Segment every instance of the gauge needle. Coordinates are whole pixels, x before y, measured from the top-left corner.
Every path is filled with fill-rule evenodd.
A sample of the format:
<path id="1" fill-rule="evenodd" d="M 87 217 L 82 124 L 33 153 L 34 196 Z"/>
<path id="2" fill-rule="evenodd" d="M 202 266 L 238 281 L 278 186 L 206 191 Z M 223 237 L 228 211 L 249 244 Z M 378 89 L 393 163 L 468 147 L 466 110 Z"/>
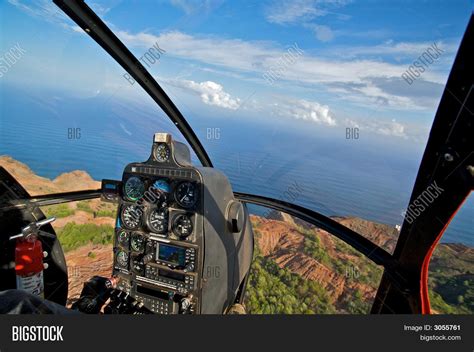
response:
<path id="1" fill-rule="evenodd" d="M 182 203 L 183 201 L 190 193 L 190 186 L 188 183 L 187 188 L 187 190 L 185 194 L 181 200 Z"/>

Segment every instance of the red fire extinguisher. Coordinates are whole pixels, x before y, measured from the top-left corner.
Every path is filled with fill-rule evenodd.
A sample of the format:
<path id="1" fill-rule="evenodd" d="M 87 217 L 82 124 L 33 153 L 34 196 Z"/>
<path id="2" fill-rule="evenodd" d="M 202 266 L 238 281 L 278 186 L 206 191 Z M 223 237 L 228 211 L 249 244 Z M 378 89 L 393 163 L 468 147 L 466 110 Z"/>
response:
<path id="1" fill-rule="evenodd" d="M 15 267 L 17 288 L 39 296 L 44 296 L 44 285 L 43 270 L 47 268 L 46 264 L 42 260 L 47 256 L 47 252 L 44 252 L 42 246 L 39 236 L 44 236 L 53 237 L 55 236 L 40 230 L 40 227 L 55 220 L 55 218 L 50 218 L 38 222 L 34 222 L 22 229 L 22 233 L 15 236 L 10 237 L 11 240 L 16 240 L 15 251 Z"/>
<path id="2" fill-rule="evenodd" d="M 15 253 L 15 265 L 17 289 L 23 290 L 35 295 L 44 297 L 43 260 L 43 255 L 42 242 L 34 235 L 32 235 L 27 238 L 19 238 L 16 240 Z"/>

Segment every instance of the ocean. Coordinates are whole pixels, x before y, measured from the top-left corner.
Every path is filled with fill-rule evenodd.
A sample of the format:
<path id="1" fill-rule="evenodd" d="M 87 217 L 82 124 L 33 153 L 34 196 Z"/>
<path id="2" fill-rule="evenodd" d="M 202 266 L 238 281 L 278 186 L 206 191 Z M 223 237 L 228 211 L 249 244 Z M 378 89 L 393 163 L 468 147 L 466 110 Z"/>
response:
<path id="1" fill-rule="evenodd" d="M 346 139 L 343 127 L 328 131 L 306 121 L 272 120 L 253 118 L 241 118 L 239 114 L 227 115 L 221 119 L 185 113 L 208 152 L 215 166 L 227 175 L 235 191 L 250 193 L 291 201 L 329 216 L 354 216 L 394 226 L 402 223 L 404 210 L 407 206 L 423 152 L 423 145 L 412 145 L 408 141 L 393 142 L 361 135 L 359 139 Z M 38 175 L 54 179 L 61 173 L 77 170 L 87 171 L 94 179 L 120 179 L 124 166 L 129 162 L 146 160 L 149 156 L 153 133 L 158 131 L 171 132 L 178 141 L 182 139 L 175 127 L 159 109 L 148 101 L 141 103 L 124 102 L 116 96 L 102 95 L 87 97 L 74 97 L 64 92 L 14 86 L 3 83 L 0 89 L 0 155 L 8 155 L 26 164 Z M 443 235 L 443 242 L 459 242 L 474 246 L 473 226 L 474 202 L 471 196 Z M 72 129 L 80 132 L 80 138 L 71 138 Z"/>

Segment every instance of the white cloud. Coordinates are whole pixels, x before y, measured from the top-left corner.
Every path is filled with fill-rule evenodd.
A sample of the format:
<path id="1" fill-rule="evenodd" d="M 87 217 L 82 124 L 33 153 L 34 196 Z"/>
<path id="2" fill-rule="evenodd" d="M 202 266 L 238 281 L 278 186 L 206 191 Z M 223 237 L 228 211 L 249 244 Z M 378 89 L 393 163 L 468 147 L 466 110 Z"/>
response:
<path id="1" fill-rule="evenodd" d="M 339 48 L 337 53 L 326 52 L 324 56 L 316 56 L 305 49 L 305 55 L 300 56 L 296 62 L 287 68 L 279 79 L 301 85 L 309 86 L 322 85 L 329 91 L 336 89 L 345 90 L 349 93 L 344 99 L 366 106 L 383 104 L 386 108 L 402 110 L 425 108 L 431 109 L 433 104 L 429 99 L 417 100 L 413 89 L 400 89 L 395 93 L 387 93 L 388 85 L 379 82 L 401 80 L 400 76 L 411 62 L 423 52 L 430 43 L 397 43 L 390 41 L 376 46 Z M 265 84 L 262 75 L 277 64 L 286 51 L 273 43 L 257 41 L 245 41 L 238 39 L 225 39 L 213 36 L 195 36 L 177 31 L 168 32 L 157 35 L 143 32 L 135 33 L 116 30 L 117 35 L 129 46 L 148 49 L 157 42 L 167 51 L 167 55 L 198 61 L 207 66 L 217 66 L 231 73 L 242 72 L 255 74 L 255 80 Z M 27 4 L 18 0 L 8 1 L 23 11 L 46 20 L 55 22 L 74 31 L 83 33 L 81 29 L 72 23 L 53 3 L 43 0 Z M 434 70 L 428 70 L 419 81 L 444 85 L 446 79 L 445 74 L 439 74 Z M 378 58 L 359 58 L 368 55 L 376 56 L 389 55 L 396 55 L 410 58 L 403 64 L 390 63 Z M 331 29 L 313 25 L 321 40 L 331 40 Z M 303 5 L 303 12 L 314 14 L 315 3 L 301 0 Z M 217 1 L 205 0 L 199 6 L 210 6 Z M 319 4 L 339 5 L 344 2 L 325 1 Z M 293 6 L 287 3 L 278 2 L 276 6 Z M 297 17 L 301 17 L 301 13 L 295 9 L 292 13 Z M 187 6 L 188 1 L 178 1 L 181 6 Z M 441 48 L 447 51 L 449 46 L 440 43 Z M 109 9 L 99 7 L 104 14 Z M 341 52 L 346 57 L 341 59 Z"/>
<path id="2" fill-rule="evenodd" d="M 273 105 L 273 110 L 275 114 L 282 116 L 311 121 L 320 124 L 328 126 L 335 126 L 337 125 L 336 121 L 327 105 L 323 105 L 317 102 L 308 101 L 303 99 L 290 99 L 286 100 L 281 100 L 280 102 Z"/>
<path id="3" fill-rule="evenodd" d="M 349 1 L 343 0 L 276 0 L 266 7 L 265 16 L 268 22 L 279 24 L 287 24 L 300 23 L 304 21 L 308 21 L 315 18 L 315 17 L 328 15 L 328 9 L 345 5 Z"/>
<path id="4" fill-rule="evenodd" d="M 388 40 L 381 44 L 370 46 L 354 46 L 342 48 L 337 48 L 332 49 L 332 53 L 341 52 L 341 49 L 346 57 L 375 56 L 388 56 L 411 59 L 412 62 L 414 60 L 419 56 L 428 48 L 432 46 L 434 42 L 395 42 L 392 40 Z M 440 41 L 435 43 L 440 49 L 446 52 L 454 52 L 456 49 L 454 45 Z"/>
<path id="5" fill-rule="evenodd" d="M 405 126 L 395 120 L 392 120 L 391 122 L 384 126 L 378 127 L 377 132 L 384 135 L 388 135 L 407 138 L 405 131 Z"/>
<path id="6" fill-rule="evenodd" d="M 254 42 L 237 39 L 225 39 L 213 37 L 201 37 L 189 35 L 178 31 L 167 32 L 158 36 L 142 32 L 134 34 L 123 31 L 117 31 L 118 36 L 128 45 L 148 48 L 158 41 L 169 54 L 202 62 L 207 64 L 220 66 L 235 70 L 254 72 L 263 72 L 275 64 L 285 54 L 285 50 L 278 48 L 267 42 Z M 362 67 L 358 70 L 354 70 L 354 62 L 348 63 L 352 66 L 345 68 L 345 63 L 308 56 L 300 59 L 305 61 L 293 66 L 294 74 L 304 76 L 312 81 L 353 81 L 354 71 L 364 72 Z M 390 75 L 400 75 L 399 67 L 389 64 L 383 67 L 380 65 L 374 68 L 374 72 L 384 68 L 391 68 L 385 71 Z M 319 75 L 324 71 L 324 76 Z"/>
<path id="7" fill-rule="evenodd" d="M 211 11 L 221 5 L 224 0 L 171 0 L 172 5 L 179 8 L 184 11 L 188 15 L 193 14 L 199 12 L 207 12 Z"/>
<path id="8" fill-rule="evenodd" d="M 281 79 L 300 85 L 313 86 L 319 84 L 331 90 L 336 85 L 341 85 L 351 93 L 348 100 L 367 105 L 380 104 L 388 108 L 401 110 L 426 108 L 416 98 L 413 94 L 413 90 L 407 89 L 404 84 L 404 90 L 399 89 L 398 94 L 390 94 L 376 82 L 384 80 L 402 81 L 401 74 L 407 69 L 407 64 L 386 62 L 379 59 L 360 59 L 356 58 L 346 59 L 338 59 L 336 55 L 329 58 L 312 55 L 309 51 L 302 48 L 306 52 L 286 69 Z M 168 55 L 201 62 L 206 65 L 218 66 L 232 72 L 239 72 L 255 73 L 259 77 L 276 65 L 286 51 L 268 42 L 246 41 L 238 39 L 226 39 L 210 36 L 204 37 L 191 35 L 176 31 L 163 33 L 159 36 L 142 32 L 134 34 L 123 31 L 117 31 L 118 36 L 129 46 L 148 48 L 157 42 L 165 49 Z M 426 48 L 425 43 L 414 43 L 401 45 L 385 43 L 385 45 L 400 53 L 412 53 L 418 48 Z M 433 70 L 429 70 L 423 74 L 421 81 L 431 82 L 444 85 L 446 78 L 444 74 L 440 74 Z M 373 50 L 383 50 L 381 46 Z"/>
<path id="9" fill-rule="evenodd" d="M 325 124 L 329 126 L 336 126 L 336 121 L 331 115 L 328 106 L 317 103 L 304 100 L 300 100 L 292 107 L 293 116 L 298 119 L 311 120 L 318 123 Z"/>
<path id="10" fill-rule="evenodd" d="M 388 93 L 379 87 L 368 81 L 365 85 L 364 85 L 359 88 L 354 88 L 350 94 L 346 98 L 355 102 L 364 103 L 369 103 L 368 106 L 375 107 L 379 107 L 383 106 L 400 110 L 418 110 L 423 107 L 419 107 L 411 97 L 400 96 Z M 360 97 L 365 97 L 361 100 Z"/>
<path id="11" fill-rule="evenodd" d="M 276 1 L 266 9 L 266 18 L 268 22 L 280 24 L 291 23 L 296 21 L 300 21 L 302 19 L 311 19 L 317 16 L 322 16 L 326 13 L 322 10 L 316 8 L 314 1 L 310 0 L 298 0 L 294 1 Z"/>
<path id="12" fill-rule="evenodd" d="M 19 0 L 7 0 L 10 4 L 16 7 L 20 10 L 30 15 L 31 16 L 40 18 L 49 22 L 53 22 L 60 23 L 70 19 L 62 12 L 62 10 L 51 1 L 45 0 L 40 0 L 27 2 Z"/>
<path id="13" fill-rule="evenodd" d="M 408 136 L 407 131 L 407 126 L 393 119 L 389 121 L 382 119 L 346 119 L 344 123 L 346 127 L 356 127 L 363 131 L 379 134 L 380 135 L 396 137 L 407 139 L 410 137 L 413 139 L 417 139 L 415 135 Z M 413 132 L 419 132 L 418 130 Z"/>
<path id="14" fill-rule="evenodd" d="M 239 98 L 232 98 L 230 94 L 224 91 L 223 86 L 215 82 L 209 81 L 201 82 L 197 82 L 190 80 L 168 80 L 167 83 L 186 90 L 190 92 L 200 96 L 202 102 L 208 105 L 212 105 L 228 109 L 235 110 L 239 108 L 241 102 Z"/>
<path id="15" fill-rule="evenodd" d="M 410 63 L 415 59 L 432 43 L 420 42 L 398 42 L 388 41 L 376 46 L 339 47 L 337 51 L 313 53 L 305 48 L 305 53 L 286 69 L 281 79 L 293 85 L 312 89 L 316 87 L 348 102 L 373 109 L 382 106 L 387 109 L 402 110 L 433 109 L 433 103 L 426 98 L 435 96 L 431 92 L 437 90 L 436 86 L 444 86 L 446 75 L 430 69 L 413 86 L 408 87 L 400 77 Z M 214 36 L 191 35 L 177 31 L 166 32 L 159 35 L 145 32 L 131 33 L 116 28 L 115 32 L 128 46 L 148 49 L 157 42 L 167 52 L 167 56 L 200 62 L 203 69 L 220 70 L 229 75 L 242 74 L 240 80 L 248 79 L 264 85 L 263 74 L 276 65 L 286 50 L 272 42 L 231 39 Z M 231 96 L 219 83 L 209 82 L 182 81 L 179 86 L 199 96 L 205 104 L 236 110 L 241 103 L 239 99 Z M 327 107 L 299 100 L 292 111 L 293 117 L 310 120 L 331 126 L 337 123 Z M 65 17 L 54 4 L 42 0 L 37 2 L 26 4 L 18 0 L 9 0 L 11 4 L 30 14 L 65 25 Z M 321 7 L 315 7 L 315 2 L 301 1 L 303 8 L 286 11 L 286 20 L 281 17 L 276 19 L 282 23 L 289 23 L 294 20 L 323 14 Z M 396 121 L 392 121 L 388 124 L 376 128 L 375 123 L 368 123 L 374 131 L 381 134 L 402 135 L 406 130 L 400 127 Z M 319 28 L 321 38 L 330 40 L 330 29 Z M 406 59 L 400 63 L 388 62 L 385 57 L 391 58 L 395 56 Z M 447 51 L 451 50 L 451 46 L 440 42 L 440 47 Z M 417 87 L 426 87 L 420 96 Z M 72 30 L 82 32 L 77 26 L 71 25 Z"/>
<path id="16" fill-rule="evenodd" d="M 323 25 L 315 25 L 313 29 L 314 29 L 315 35 L 317 39 L 323 42 L 327 42 L 332 40 L 334 38 L 334 34 L 330 27 Z"/>
<path id="17" fill-rule="evenodd" d="M 68 30 L 80 33 L 84 33 L 84 31 L 78 26 L 57 6 L 51 0 L 39 0 L 27 2 L 19 0 L 8 0 L 9 3 L 30 16 L 41 19 L 50 23 L 56 24 Z M 99 5 L 94 4 L 96 8 L 95 9 L 99 14 L 107 12 L 108 10 Z"/>
<path id="18" fill-rule="evenodd" d="M 413 126 L 408 126 L 400 122 L 395 119 L 389 120 L 380 117 L 366 118 L 341 118 L 337 119 L 334 115 L 329 106 L 313 101 L 309 101 L 302 99 L 286 99 L 281 97 L 279 102 L 272 105 L 271 109 L 274 115 L 282 117 L 299 119 L 330 127 L 340 126 L 347 127 L 356 127 L 363 131 L 380 135 L 400 138 L 405 139 L 412 139 L 417 140 L 420 134 L 427 132 L 421 131 Z M 410 135 L 407 131 L 411 131 Z"/>
<path id="19" fill-rule="evenodd" d="M 124 31 L 116 31 L 119 38 L 124 41 L 126 45 L 137 47 L 149 48 L 157 42 L 171 55 L 198 61 L 208 64 L 229 68 L 236 70 L 254 71 L 258 68 L 260 60 L 265 59 L 271 56 L 278 58 L 285 52 L 282 51 L 273 51 L 270 47 L 269 43 L 255 42 L 248 42 L 238 39 L 224 39 L 212 36 L 208 37 L 204 37 L 194 36 L 177 31 L 167 32 L 157 36 L 149 33 L 142 32 L 135 34 Z"/>

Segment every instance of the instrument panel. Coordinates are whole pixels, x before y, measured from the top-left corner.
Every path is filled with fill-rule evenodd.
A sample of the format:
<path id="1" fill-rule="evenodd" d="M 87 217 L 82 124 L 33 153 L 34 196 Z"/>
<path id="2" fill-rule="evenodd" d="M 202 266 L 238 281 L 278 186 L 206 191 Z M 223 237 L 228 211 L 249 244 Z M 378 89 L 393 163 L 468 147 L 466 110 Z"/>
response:
<path id="1" fill-rule="evenodd" d="M 199 290 L 200 276 L 198 270 L 202 245 L 202 186 L 200 177 L 197 171 L 187 165 L 187 155 L 181 155 L 182 165 L 178 163 L 179 158 L 175 154 L 175 145 L 165 138 L 165 141 L 154 141 L 150 159 L 144 163 L 131 163 L 125 168 L 119 192 L 119 206 L 115 229 L 114 252 L 114 274 L 120 278 L 119 287 L 141 301 L 153 312 L 165 314 L 178 313 L 193 313 L 199 306 Z"/>
<path id="2" fill-rule="evenodd" d="M 124 178 L 123 195 L 119 212 L 119 219 L 123 228 L 130 231 L 138 231 L 147 232 L 160 237 L 181 240 L 192 240 L 195 218 L 199 195 L 199 183 L 191 180 L 168 179 L 160 178 L 155 179 L 143 175 L 131 174 L 126 174 Z"/>
<path id="3" fill-rule="evenodd" d="M 148 161 L 127 164 L 120 181 L 102 180 L 102 200 L 119 204 L 115 228 L 113 275 L 118 278 L 118 288 L 140 301 L 151 311 L 161 314 L 221 314 L 238 299 L 242 298 L 246 278 L 249 272 L 253 253 L 253 233 L 245 206 L 235 200 L 230 183 L 223 173 L 213 168 L 205 167 L 194 167 L 191 163 L 189 148 L 185 144 L 171 140 L 171 135 L 164 133 L 155 133 L 151 152 Z"/>

